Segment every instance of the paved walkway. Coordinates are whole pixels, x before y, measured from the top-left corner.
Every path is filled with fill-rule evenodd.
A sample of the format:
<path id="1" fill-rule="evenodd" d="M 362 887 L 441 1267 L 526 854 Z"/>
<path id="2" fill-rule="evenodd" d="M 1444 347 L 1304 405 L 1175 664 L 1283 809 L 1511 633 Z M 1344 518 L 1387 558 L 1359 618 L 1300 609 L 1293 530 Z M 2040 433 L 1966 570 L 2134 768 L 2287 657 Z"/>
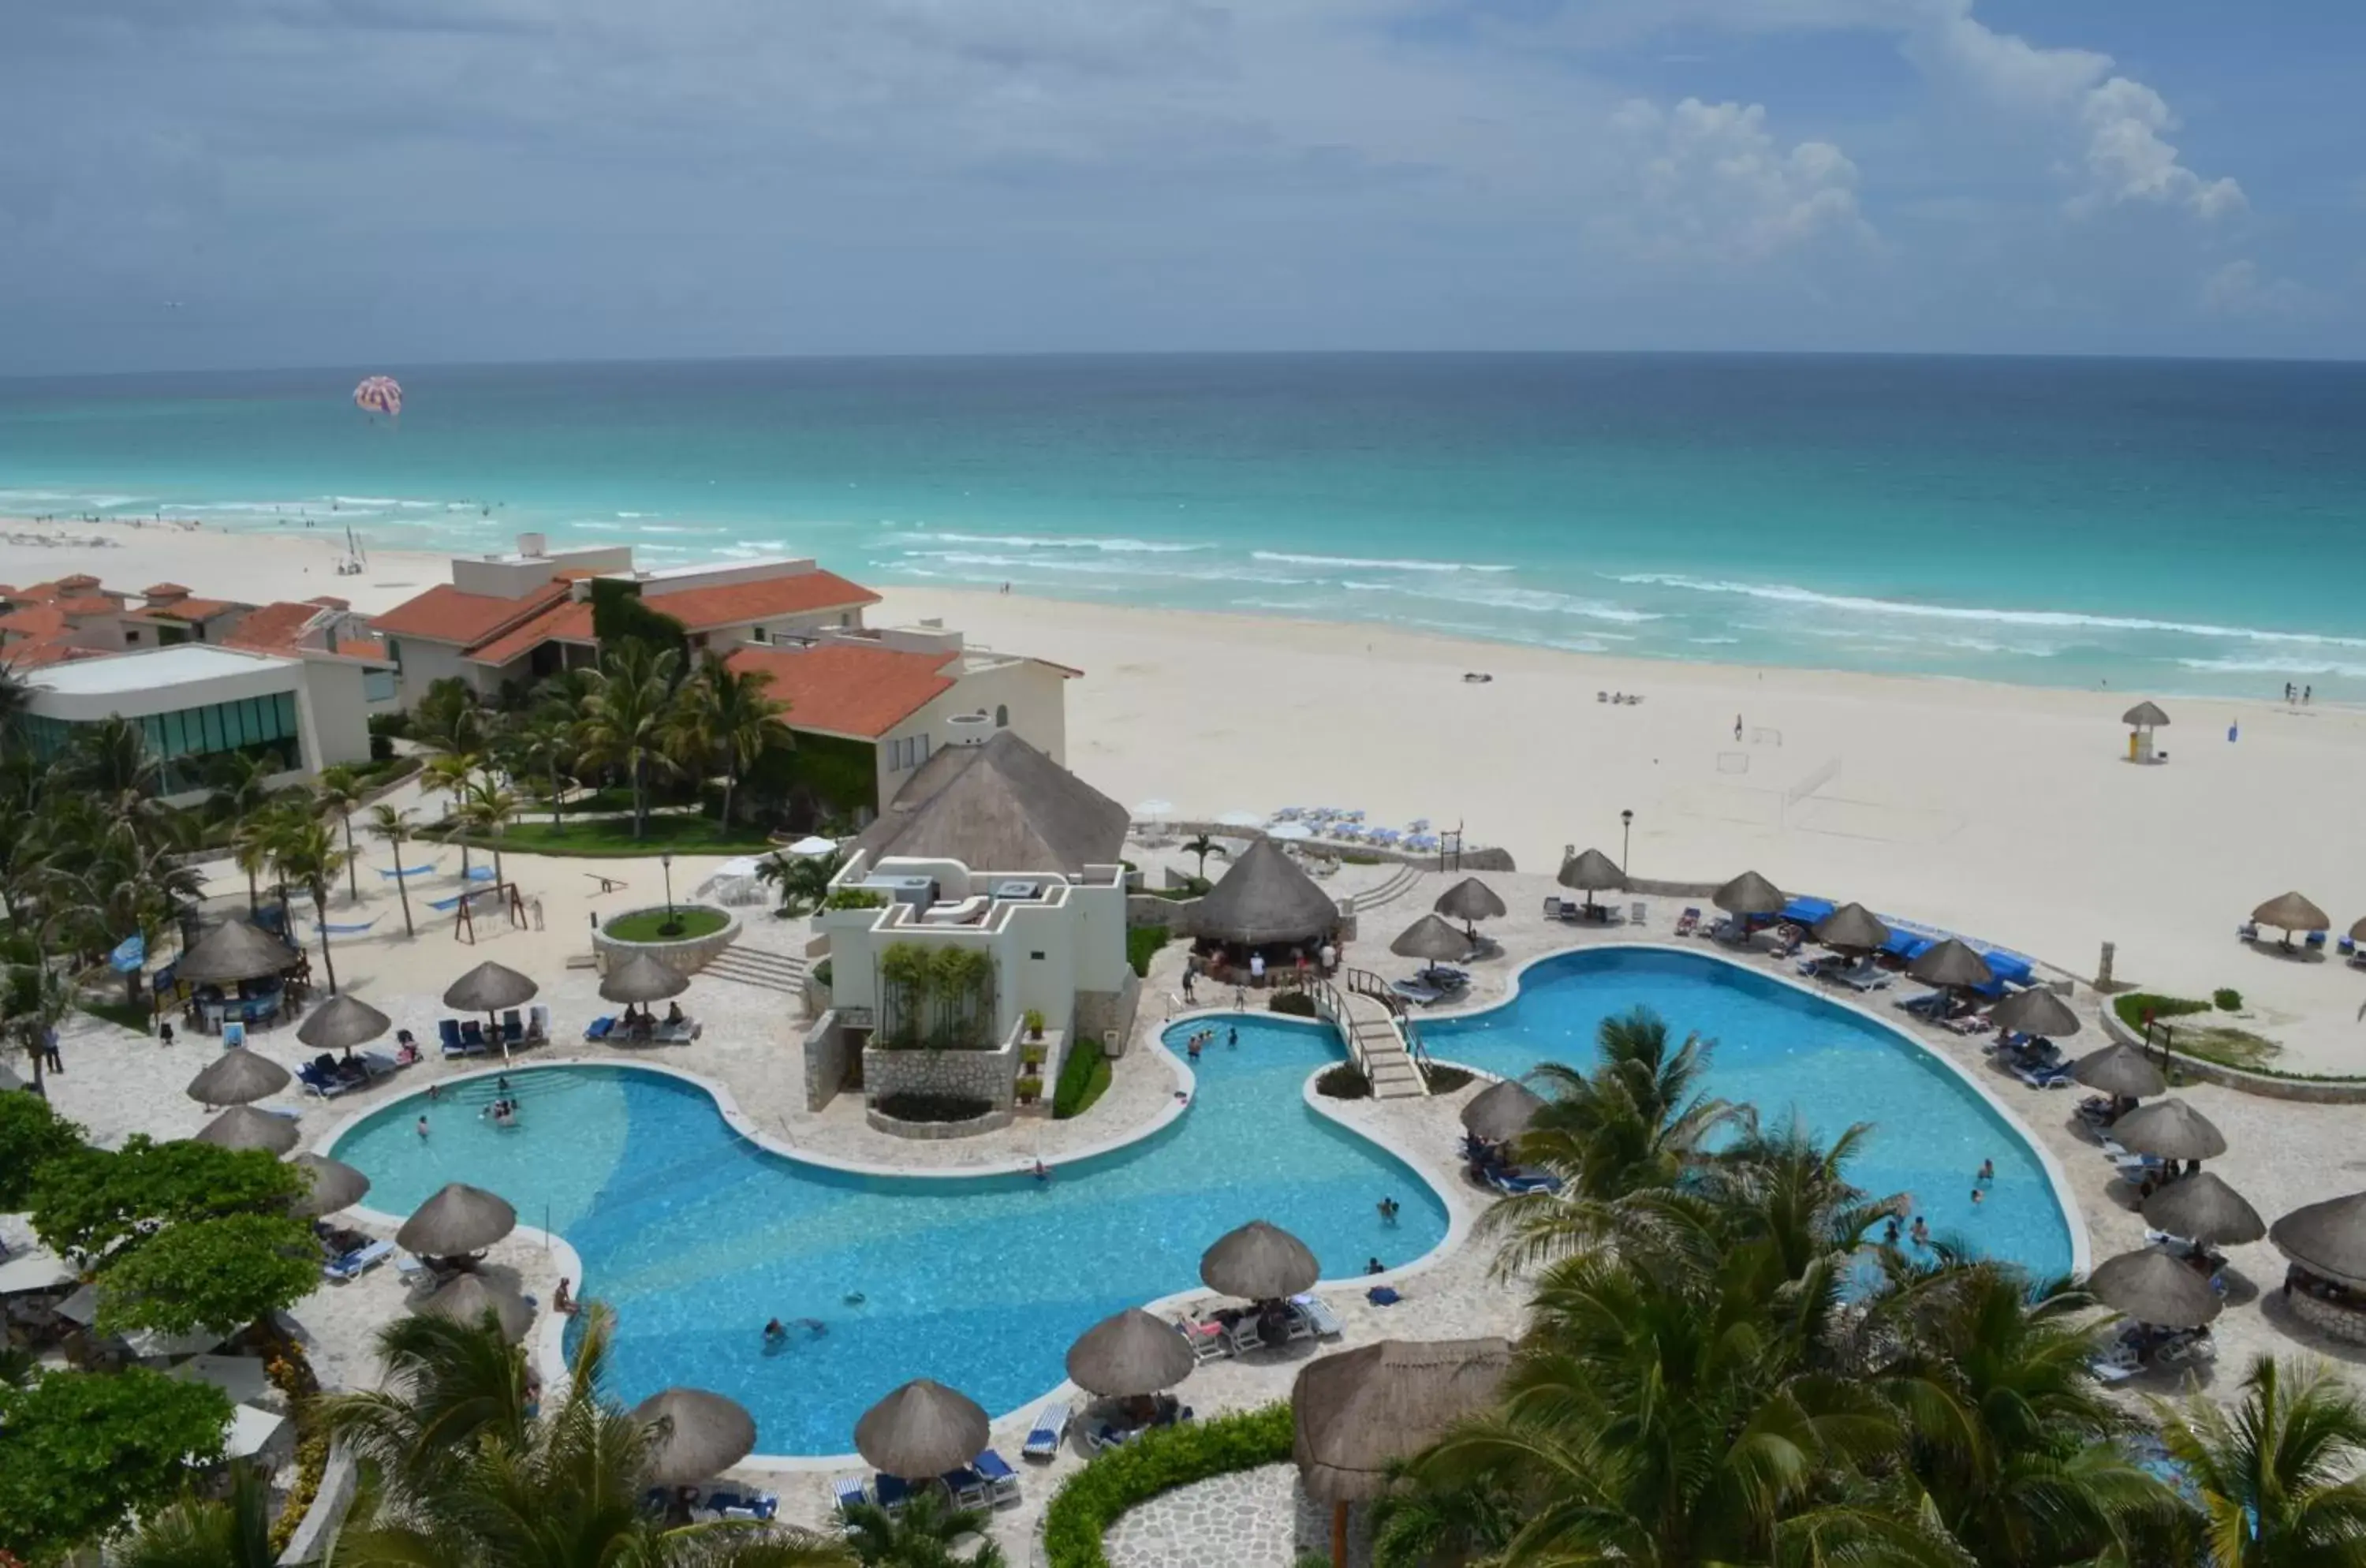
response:
<path id="1" fill-rule="evenodd" d="M 1104 1537 L 1104 1550 L 1113 1568 L 1290 1568 L 1305 1553 L 1328 1554 L 1328 1509 L 1299 1494 L 1294 1465 L 1280 1463 L 1221 1476 L 1168 1492 L 1128 1512 Z M 1358 1514 L 1350 1528 L 1349 1562 L 1366 1562 L 1368 1548 Z"/>

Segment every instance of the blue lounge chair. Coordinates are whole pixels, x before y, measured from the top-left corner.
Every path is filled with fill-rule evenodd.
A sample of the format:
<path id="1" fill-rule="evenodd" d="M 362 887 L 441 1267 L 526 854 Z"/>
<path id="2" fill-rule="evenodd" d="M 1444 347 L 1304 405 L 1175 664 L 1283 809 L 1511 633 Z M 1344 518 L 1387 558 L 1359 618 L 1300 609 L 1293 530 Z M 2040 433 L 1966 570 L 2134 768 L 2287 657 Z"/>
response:
<path id="1" fill-rule="evenodd" d="M 2322 930 L 2309 931 L 2304 938 L 2304 947 L 2310 950 L 2322 951 L 2327 945 L 2328 933 Z"/>
<path id="2" fill-rule="evenodd" d="M 452 1019 L 445 1019 L 438 1021 L 437 1029 L 442 1050 L 446 1056 L 465 1055 L 465 1048 L 459 1021 Z"/>
<path id="3" fill-rule="evenodd" d="M 1069 1406 L 1064 1402 L 1054 1402 L 1043 1407 L 1037 1415 L 1022 1449 L 1022 1457 L 1047 1460 L 1055 1458 L 1070 1416 Z"/>
<path id="4" fill-rule="evenodd" d="M 615 1018 L 608 1016 L 594 1018 L 586 1026 L 583 1032 L 583 1038 L 586 1042 L 596 1043 L 605 1040 L 617 1025 Z"/>
<path id="5" fill-rule="evenodd" d="M 1834 912 L 1835 906 L 1828 899 L 1802 896 L 1793 897 L 1779 913 L 1778 919 L 1810 927 L 1821 921 Z"/>
<path id="6" fill-rule="evenodd" d="M 2030 1088 L 2041 1089 L 2056 1089 L 2068 1088 L 2073 1080 L 2067 1066 L 2056 1065 L 2053 1066 L 2025 1066 L 2013 1068 L 2014 1076 Z"/>
<path id="7" fill-rule="evenodd" d="M 464 1052 L 468 1055 L 483 1054 L 489 1049 L 482 1027 L 477 1021 L 469 1019 L 461 1025 L 460 1039 Z"/>
<path id="8" fill-rule="evenodd" d="M 1020 1500 L 1020 1481 L 1018 1475 L 996 1450 L 989 1448 L 982 1451 L 974 1462 L 974 1470 L 984 1480 L 992 1502 L 997 1506 L 1014 1505 Z"/>
<path id="9" fill-rule="evenodd" d="M 869 1497 L 865 1483 L 861 1476 L 842 1476 L 832 1479 L 831 1485 L 834 1506 L 842 1519 L 852 1506 L 869 1503 Z"/>
<path id="10" fill-rule="evenodd" d="M 492 865 L 473 865 L 467 874 L 467 879 L 471 882 L 490 882 L 495 879 L 498 871 Z"/>
<path id="11" fill-rule="evenodd" d="M 380 1239 L 344 1255 L 332 1261 L 323 1265 L 322 1272 L 325 1279 L 336 1282 L 346 1282 L 356 1278 L 391 1255 L 396 1248 L 391 1241 Z"/>
<path id="12" fill-rule="evenodd" d="M 956 1506 L 964 1509 L 983 1508 L 988 1506 L 988 1489 L 984 1478 L 974 1469 L 962 1468 L 943 1472 L 939 1478 L 951 1495 Z"/>
<path id="13" fill-rule="evenodd" d="M 514 1044 L 522 1041 L 524 1035 L 524 1029 L 520 1010 L 513 1009 L 504 1010 L 501 1016 L 501 1036 L 504 1043 Z"/>
<path id="14" fill-rule="evenodd" d="M 899 1511 L 911 1497 L 911 1489 L 904 1480 L 881 1472 L 873 1475 L 873 1491 L 876 1505 L 884 1510 L 892 1513 Z"/>

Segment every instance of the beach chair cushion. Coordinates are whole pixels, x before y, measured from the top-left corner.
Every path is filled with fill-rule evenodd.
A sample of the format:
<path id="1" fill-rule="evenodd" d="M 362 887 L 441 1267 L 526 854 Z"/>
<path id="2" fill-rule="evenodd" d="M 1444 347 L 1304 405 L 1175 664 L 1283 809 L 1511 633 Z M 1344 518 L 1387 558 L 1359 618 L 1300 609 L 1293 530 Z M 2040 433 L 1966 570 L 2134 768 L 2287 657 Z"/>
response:
<path id="1" fill-rule="evenodd" d="M 910 1499 L 911 1488 L 901 1479 L 880 1472 L 873 1475 L 873 1495 L 878 1506 L 891 1512 L 899 1509 Z"/>
<path id="2" fill-rule="evenodd" d="M 869 1495 L 865 1481 L 861 1476 L 840 1476 L 833 1479 L 830 1484 L 835 1506 L 842 1517 L 851 1506 L 869 1502 Z"/>
<path id="3" fill-rule="evenodd" d="M 447 1018 L 439 1021 L 437 1025 L 438 1036 L 444 1050 L 449 1053 L 457 1053 L 462 1047 L 461 1027 L 458 1021 Z"/>
<path id="4" fill-rule="evenodd" d="M 510 1043 L 516 1043 L 524 1038 L 524 1025 L 521 1014 L 517 1009 L 504 1010 L 501 1016 L 501 1033 L 504 1040 Z"/>
<path id="5" fill-rule="evenodd" d="M 1020 1480 L 1017 1473 L 996 1450 L 989 1448 L 981 1452 L 973 1462 L 975 1470 L 984 1480 L 994 1501 L 998 1505 L 1018 1502 L 1020 1495 Z"/>
<path id="6" fill-rule="evenodd" d="M 988 1505 L 988 1490 L 984 1478 L 972 1469 L 963 1468 L 943 1472 L 940 1479 L 951 1494 L 957 1506 L 964 1508 L 983 1507 Z"/>
<path id="7" fill-rule="evenodd" d="M 1023 1457 L 1050 1459 L 1055 1456 L 1068 1423 L 1070 1412 L 1066 1403 L 1055 1402 L 1045 1405 L 1037 1415 L 1022 1449 Z"/>
<path id="8" fill-rule="evenodd" d="M 1320 1296 L 1310 1292 L 1291 1297 L 1291 1305 L 1303 1316 L 1316 1337 L 1327 1337 L 1341 1335 L 1344 1325 L 1336 1314 Z"/>
<path id="9" fill-rule="evenodd" d="M 615 1028 L 616 1021 L 614 1017 L 598 1017 L 589 1022 L 583 1032 L 584 1039 L 589 1042 L 603 1041 Z"/>
<path id="10" fill-rule="evenodd" d="M 324 1278 L 340 1282 L 350 1281 L 394 1253 L 395 1247 L 391 1241 L 380 1239 L 348 1253 L 323 1266 Z"/>

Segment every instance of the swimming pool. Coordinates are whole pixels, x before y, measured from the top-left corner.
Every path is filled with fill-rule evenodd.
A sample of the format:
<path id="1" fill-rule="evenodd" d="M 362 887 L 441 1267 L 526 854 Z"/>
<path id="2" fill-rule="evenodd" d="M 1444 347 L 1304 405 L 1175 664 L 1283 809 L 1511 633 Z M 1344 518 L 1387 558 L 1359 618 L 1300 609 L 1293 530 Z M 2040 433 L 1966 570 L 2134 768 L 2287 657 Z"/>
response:
<path id="1" fill-rule="evenodd" d="M 1199 1255 L 1220 1235 L 1253 1218 L 1268 1218 L 1307 1241 L 1330 1279 L 1358 1275 L 1370 1256 L 1399 1266 L 1435 1248 L 1449 1228 L 1445 1206 L 1427 1183 L 1391 1154 L 1308 1108 L 1300 1090 L 1310 1071 L 1345 1055 L 1329 1027 L 1248 1015 L 1212 1021 L 1239 1030 L 1236 1046 L 1220 1041 L 1197 1061 L 1194 1103 L 1167 1127 L 1130 1147 L 1062 1167 L 1048 1185 L 1023 1175 L 896 1179 L 844 1173 L 766 1152 L 730 1130 L 704 1089 L 670 1075 L 614 1066 L 512 1070 L 522 1125 L 498 1130 L 475 1115 L 492 1080 L 470 1080 L 431 1105 L 416 1094 L 373 1112 L 336 1140 L 334 1154 L 371 1177 L 371 1208 L 404 1214 L 447 1181 L 466 1181 L 508 1197 L 524 1221 L 563 1234 L 584 1262 L 580 1292 L 610 1303 L 619 1314 L 610 1387 L 629 1402 L 674 1383 L 713 1389 L 741 1402 L 757 1418 L 760 1452 L 779 1455 L 846 1453 L 858 1415 L 900 1382 L 924 1375 L 964 1391 L 998 1416 L 1059 1383 L 1067 1346 L 1098 1319 L 1196 1284 Z M 769 1318 L 821 1320 L 828 1328 L 767 1354 L 760 1331 Z M 1403 1205 L 1393 1225 L 1375 1211 L 1384 1194 Z M 1170 1029 L 1179 1056 L 1182 1036 L 1209 1020 Z M 432 1119 L 425 1141 L 412 1128 L 422 1111 Z"/>
<path id="2" fill-rule="evenodd" d="M 1715 1043 L 1706 1088 L 1718 1098 L 1757 1105 L 1763 1122 L 1774 1127 L 1793 1112 L 1814 1133 L 1830 1136 L 1860 1121 L 1875 1128 L 1850 1172 L 1857 1186 L 1877 1196 L 1907 1192 L 1935 1235 L 1955 1238 L 1987 1255 L 2019 1262 L 2042 1278 L 2069 1271 L 2075 1259 L 2071 1227 L 2042 1159 L 2004 1114 L 1946 1065 L 1896 1030 L 1800 988 L 1709 955 L 1646 947 L 1610 947 L 1554 955 L 1528 966 L 1513 1000 L 1482 1013 L 1419 1023 L 1420 1039 L 1430 1055 L 1515 1077 L 1549 1059 L 1584 1068 L 1594 1064 L 1595 1030 L 1604 1019 L 1643 1005 L 1661 1015 L 1675 1040 L 1694 1032 Z M 1976 1172 L 1991 1158 L 1997 1178 L 1980 1204 L 1970 1201 Z"/>

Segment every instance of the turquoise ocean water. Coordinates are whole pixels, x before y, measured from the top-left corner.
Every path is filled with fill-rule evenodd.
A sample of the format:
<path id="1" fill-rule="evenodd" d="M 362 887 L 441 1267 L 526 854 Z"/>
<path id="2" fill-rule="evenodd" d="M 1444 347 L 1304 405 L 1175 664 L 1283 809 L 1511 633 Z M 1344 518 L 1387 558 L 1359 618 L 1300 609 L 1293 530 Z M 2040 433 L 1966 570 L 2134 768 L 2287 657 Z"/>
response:
<path id="1" fill-rule="evenodd" d="M 1628 656 L 1915 672 L 2169 694 L 2277 694 L 2292 680 L 2323 698 L 2366 696 L 2366 366 L 2219 362 L 1655 355 L 1269 355 L 422 367 L 0 382 L 0 513 L 173 515 L 229 528 L 352 525 L 377 547 L 480 548 L 533 527 L 561 540 L 632 540 L 653 564 L 794 550 L 873 583 L 999 584 L 1053 597 L 1353 620 Z M 347 398 L 361 372 L 392 371 L 408 393 L 400 426 L 365 417 Z"/>

